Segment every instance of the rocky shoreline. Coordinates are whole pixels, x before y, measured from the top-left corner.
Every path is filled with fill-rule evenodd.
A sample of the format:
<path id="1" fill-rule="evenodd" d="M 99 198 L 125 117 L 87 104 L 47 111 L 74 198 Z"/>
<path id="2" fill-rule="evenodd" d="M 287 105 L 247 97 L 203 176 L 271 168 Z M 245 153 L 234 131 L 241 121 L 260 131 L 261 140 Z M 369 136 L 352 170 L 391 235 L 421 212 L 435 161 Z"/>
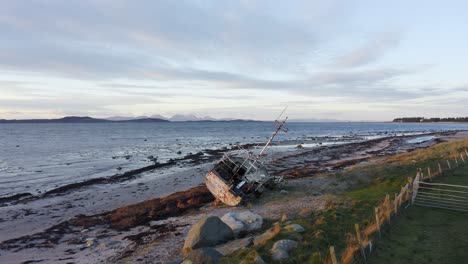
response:
<path id="1" fill-rule="evenodd" d="M 313 208 L 319 209 L 325 205 L 327 188 L 339 188 L 339 186 L 329 186 L 329 179 L 314 176 L 326 172 L 335 171 L 354 165 L 372 161 L 386 155 L 409 151 L 430 146 L 442 141 L 457 137 L 460 132 L 445 132 L 403 137 L 389 137 L 356 143 L 315 148 L 306 148 L 283 152 L 273 152 L 267 156 L 267 164 L 273 174 L 284 176 L 290 180 L 283 188 L 269 193 L 259 200 L 237 208 L 213 207 L 209 204 L 213 199 L 204 186 L 198 186 L 209 166 L 206 161 L 216 159 L 223 151 L 215 151 L 207 158 L 203 158 L 199 155 L 192 156 L 193 168 L 200 174 L 196 180 L 188 175 L 184 175 L 188 170 L 181 168 L 175 168 L 171 179 L 158 178 L 158 185 L 151 185 L 147 182 L 136 182 L 130 187 L 119 184 L 123 178 L 115 179 L 116 190 L 109 190 L 108 184 L 104 184 L 85 188 L 81 186 L 54 192 L 33 199 L 25 198 L 11 202 L 1 208 L 0 230 L 2 234 L 0 244 L 0 259 L 2 263 L 29 261 L 90 263 L 100 260 L 121 263 L 127 261 L 149 263 L 156 258 L 162 263 L 178 259 L 185 236 L 191 226 L 205 215 L 210 214 L 221 216 L 232 211 L 250 210 L 262 216 L 266 222 L 273 222 L 286 212 L 293 211 L 298 212 L 306 204 Z M 310 197 L 288 197 L 286 189 L 299 184 L 307 184 L 317 189 L 317 195 Z M 131 193 L 139 191 L 150 195 L 152 186 L 181 191 L 173 194 L 166 190 L 166 197 L 149 199 Z M 407 143 L 408 139 L 431 135 L 433 139 L 419 143 Z M 128 173 L 125 177 L 136 177 L 146 178 L 154 168 L 148 171 Z M 268 203 L 273 197 L 294 200 L 290 204 Z M 101 200 L 108 198 L 108 203 L 100 204 Z M 157 197 L 164 197 L 163 191 Z"/>

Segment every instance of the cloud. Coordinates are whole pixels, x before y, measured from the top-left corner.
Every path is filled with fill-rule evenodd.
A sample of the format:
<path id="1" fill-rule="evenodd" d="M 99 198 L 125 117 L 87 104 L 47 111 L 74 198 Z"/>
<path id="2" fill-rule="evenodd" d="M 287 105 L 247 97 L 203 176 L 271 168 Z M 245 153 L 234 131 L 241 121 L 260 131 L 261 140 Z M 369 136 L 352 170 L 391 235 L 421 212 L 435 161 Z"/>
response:
<path id="1" fill-rule="evenodd" d="M 173 68 L 226 68 L 228 72 L 243 72 L 256 70 L 257 74 L 272 73 L 280 68 L 284 72 L 294 72 L 301 69 L 303 61 L 319 45 L 323 28 L 331 27 L 340 21 L 333 15 L 341 9 L 333 0 L 326 4 L 314 1 L 310 3 L 300 2 L 292 5 L 267 1 L 245 2 L 151 1 L 141 1 L 137 3 L 130 1 L 33 1 L 19 1 L 5 3 L 0 11 L 0 30 L 2 37 L 0 48 L 7 51 L 0 53 L 0 70 L 18 70 L 26 72 L 37 72 L 79 79 L 110 79 L 122 76 L 135 79 L 144 78 L 144 73 Z M 327 25 L 319 25 L 319 21 Z"/>
<path id="2" fill-rule="evenodd" d="M 452 95 L 458 91 L 442 88 L 425 90 L 413 80 L 420 81 L 424 67 L 414 67 L 423 63 L 405 60 L 401 55 L 385 62 L 386 56 L 398 48 L 404 37 L 395 23 L 362 26 L 355 18 L 361 15 L 362 9 L 356 4 L 338 0 L 324 1 L 315 0 L 290 3 L 274 1 L 168 1 L 162 0 L 124 1 L 95 1 L 91 0 L 71 1 L 42 0 L 34 1 L 19 0 L 3 3 L 0 12 L 0 78 L 10 81 L 0 81 L 0 105 L 5 108 L 28 111 L 81 112 L 92 111 L 104 113 L 110 109 L 135 112 L 152 111 L 158 112 L 173 111 L 209 104 L 209 110 L 241 106 L 247 109 L 283 101 L 299 102 L 299 99 L 336 103 L 351 102 L 349 106 L 371 102 L 390 103 L 395 101 L 420 100 L 441 95 L 445 90 Z M 366 36 L 360 42 L 356 45 L 356 36 Z"/>
<path id="3" fill-rule="evenodd" d="M 157 98 L 153 98 L 145 96 L 133 95 L 120 96 L 116 95 L 108 95 L 102 96 L 91 94 L 65 94 L 61 95 L 38 96 L 32 97 L 23 97 L 12 99 L 10 98 L 6 99 L 0 98 L 0 107 L 14 110 L 41 111 L 59 111 L 62 109 L 68 109 L 64 112 L 72 113 L 78 111 L 82 113 L 101 111 L 105 111 L 108 106 L 118 105 L 123 106 L 141 104 L 151 104 L 156 105 L 161 102 Z"/>
<path id="4" fill-rule="evenodd" d="M 362 66 L 377 61 L 381 57 L 387 52 L 392 49 L 397 47 L 401 40 L 401 34 L 392 32 L 390 33 L 383 33 L 376 36 L 370 40 L 362 46 L 357 48 L 346 54 L 338 58 L 336 62 L 336 66 L 344 68 L 349 68 Z"/>

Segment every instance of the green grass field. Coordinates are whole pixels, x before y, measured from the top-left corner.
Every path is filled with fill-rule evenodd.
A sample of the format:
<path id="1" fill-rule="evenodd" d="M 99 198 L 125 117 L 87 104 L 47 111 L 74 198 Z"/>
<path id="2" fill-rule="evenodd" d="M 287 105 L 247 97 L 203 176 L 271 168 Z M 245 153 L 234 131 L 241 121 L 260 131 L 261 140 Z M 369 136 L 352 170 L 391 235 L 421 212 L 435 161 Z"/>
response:
<path id="1" fill-rule="evenodd" d="M 398 218 L 384 235 L 382 240 L 376 242 L 376 247 L 375 254 L 369 258 L 368 263 L 379 263 L 442 263 L 467 263 L 468 257 L 468 213 L 454 211 L 442 209 L 429 208 L 413 206 L 405 210 L 402 216 Z M 441 177 L 434 179 L 434 182 L 463 185 L 468 185 L 468 165 L 464 165 Z"/>

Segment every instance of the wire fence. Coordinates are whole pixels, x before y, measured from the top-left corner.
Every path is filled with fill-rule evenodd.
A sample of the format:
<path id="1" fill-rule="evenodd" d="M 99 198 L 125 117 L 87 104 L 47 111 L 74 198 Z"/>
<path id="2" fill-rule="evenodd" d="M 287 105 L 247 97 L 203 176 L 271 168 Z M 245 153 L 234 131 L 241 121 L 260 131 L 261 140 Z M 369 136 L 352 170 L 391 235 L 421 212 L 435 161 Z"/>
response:
<path id="1" fill-rule="evenodd" d="M 412 205 L 436 208 L 440 208 L 468 212 L 468 186 L 464 186 L 451 184 L 435 183 L 431 181 L 435 178 L 445 174 L 457 167 L 468 162 L 468 151 L 464 149 L 464 152 L 458 153 L 452 160 L 446 159 L 446 165 L 442 165 L 439 161 L 435 171 L 428 167 L 426 176 L 421 168 L 418 169 L 415 178 L 409 177 L 407 183 L 401 188 L 400 192 L 391 197 L 388 193 L 381 204 L 375 208 L 374 220 L 373 218 L 368 225 L 362 228 L 357 224 L 355 224 L 354 234 L 348 235 L 347 241 L 347 245 L 342 254 L 341 258 L 337 258 L 334 246 L 330 246 L 330 255 L 326 263 L 339 264 L 337 263 L 347 264 L 354 262 L 366 262 L 373 249 L 372 239 L 380 239 L 382 236 L 381 228 L 385 227 L 389 227 L 392 218 L 398 216 L 402 210 Z"/>

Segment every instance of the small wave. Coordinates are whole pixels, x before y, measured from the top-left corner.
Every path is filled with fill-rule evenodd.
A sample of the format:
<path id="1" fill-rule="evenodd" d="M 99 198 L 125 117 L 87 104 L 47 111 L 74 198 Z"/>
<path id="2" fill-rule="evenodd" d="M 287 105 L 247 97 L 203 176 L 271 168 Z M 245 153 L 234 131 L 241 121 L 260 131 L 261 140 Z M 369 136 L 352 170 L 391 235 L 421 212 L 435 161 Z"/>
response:
<path id="1" fill-rule="evenodd" d="M 431 140 L 435 138 L 434 136 L 426 136 L 422 137 L 419 137 L 408 140 L 406 142 L 410 144 L 416 144 L 426 142 Z"/>

